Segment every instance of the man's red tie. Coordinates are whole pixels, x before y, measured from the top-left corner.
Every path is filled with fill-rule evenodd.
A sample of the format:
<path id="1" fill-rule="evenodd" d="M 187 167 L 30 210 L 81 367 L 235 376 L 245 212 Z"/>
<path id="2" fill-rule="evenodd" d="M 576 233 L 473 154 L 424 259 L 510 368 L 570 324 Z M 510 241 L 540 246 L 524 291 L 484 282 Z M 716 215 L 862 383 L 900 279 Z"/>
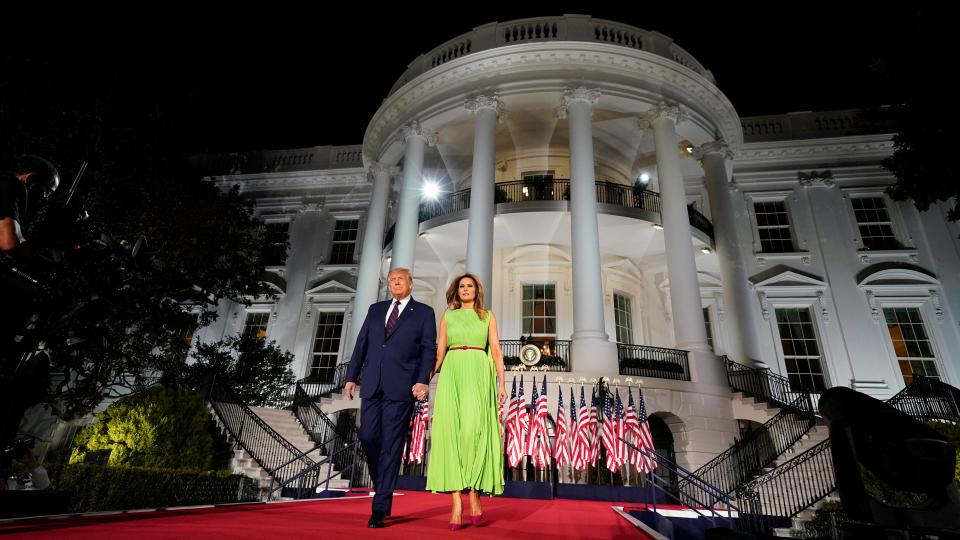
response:
<path id="1" fill-rule="evenodd" d="M 393 307 L 393 309 L 390 314 L 385 327 L 385 337 L 389 337 L 392 333 L 395 327 L 399 317 L 400 300 L 395 300 Z"/>

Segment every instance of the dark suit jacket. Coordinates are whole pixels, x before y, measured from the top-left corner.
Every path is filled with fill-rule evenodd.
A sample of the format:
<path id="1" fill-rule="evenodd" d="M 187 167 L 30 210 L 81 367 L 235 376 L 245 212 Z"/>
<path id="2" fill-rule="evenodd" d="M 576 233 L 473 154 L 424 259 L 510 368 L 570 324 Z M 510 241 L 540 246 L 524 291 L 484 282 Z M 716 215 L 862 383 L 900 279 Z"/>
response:
<path id="1" fill-rule="evenodd" d="M 378 389 L 382 389 L 385 399 L 399 401 L 413 401 L 412 388 L 415 383 L 429 384 L 429 375 L 436 360 L 436 321 L 433 307 L 410 299 L 389 338 L 385 338 L 384 331 L 387 311 L 393 303 L 392 299 L 375 303 L 370 306 L 357 339 L 349 365 L 346 382 L 356 382 L 361 380 L 360 397 L 365 399 L 373 396 Z"/>

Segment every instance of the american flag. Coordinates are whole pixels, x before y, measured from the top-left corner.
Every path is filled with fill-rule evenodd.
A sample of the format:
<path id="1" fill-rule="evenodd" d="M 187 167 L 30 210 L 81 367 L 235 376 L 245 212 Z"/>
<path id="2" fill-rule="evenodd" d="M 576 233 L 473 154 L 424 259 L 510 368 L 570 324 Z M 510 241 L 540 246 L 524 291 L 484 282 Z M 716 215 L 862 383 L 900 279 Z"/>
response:
<path id="1" fill-rule="evenodd" d="M 522 456 L 520 429 L 520 423 L 518 418 L 519 412 L 519 405 L 517 397 L 517 385 L 516 376 L 514 376 L 506 420 L 506 431 L 507 435 L 506 442 L 508 462 L 510 467 L 516 467 L 519 463 Z"/>
<path id="2" fill-rule="evenodd" d="M 581 386 L 581 395 L 580 406 L 576 422 L 576 439 L 573 448 L 573 465 L 576 470 L 585 470 L 590 456 L 591 438 L 588 432 L 589 426 L 589 410 L 586 405 L 583 386 Z"/>
<path id="3" fill-rule="evenodd" d="M 521 374 L 519 389 L 517 404 L 518 402 L 518 414 L 517 419 L 519 430 L 519 446 L 521 458 L 528 453 L 526 441 L 528 437 L 529 419 L 524 398 L 524 379 Z"/>
<path id="4" fill-rule="evenodd" d="M 568 422 L 564 408 L 564 402 L 562 392 L 562 387 L 558 387 L 558 411 L 555 424 L 556 428 L 556 434 L 553 455 L 555 459 L 557 467 L 564 467 L 570 463 L 569 435 Z M 573 396 L 571 391 L 571 406 L 573 403 Z"/>
<path id="5" fill-rule="evenodd" d="M 626 433 L 625 429 L 624 412 L 622 401 L 619 394 L 619 390 L 617 390 L 615 398 L 615 409 L 614 413 L 616 425 L 616 454 L 619 467 L 627 462 L 627 446 L 625 441 Z"/>
<path id="6" fill-rule="evenodd" d="M 646 410 L 642 393 L 639 397 L 639 412 L 635 407 L 631 389 L 628 394 L 628 408 L 625 421 L 625 430 L 632 434 L 632 444 L 643 451 L 632 450 L 630 461 L 636 468 L 638 472 L 646 474 L 656 468 L 657 464 L 653 456 L 645 452 L 654 448 L 646 414 Z"/>
<path id="7" fill-rule="evenodd" d="M 537 437 L 534 448 L 531 454 L 534 461 L 534 466 L 538 468 L 543 468 L 550 465 L 549 440 L 547 428 L 548 408 L 548 403 L 546 381 L 546 375 L 544 375 L 540 395 L 535 401 L 536 424 L 530 428 L 537 430 Z M 534 388 L 536 391 L 536 384 L 534 378 Z"/>
<path id="8" fill-rule="evenodd" d="M 425 444 L 426 434 L 429 418 L 429 403 L 425 400 L 417 403 L 414 412 L 413 419 L 413 433 L 411 439 L 409 458 L 409 463 L 422 463 L 425 453 Z"/>
<path id="9" fill-rule="evenodd" d="M 606 465 L 609 470 L 615 472 L 618 468 L 617 461 L 616 428 L 613 413 L 612 401 L 605 392 L 601 397 L 603 406 L 602 437 L 602 441 L 606 456 Z"/>
<path id="10" fill-rule="evenodd" d="M 589 463 L 595 466 L 599 458 L 601 441 L 598 416 L 597 395 L 595 389 L 592 393 L 591 404 L 588 421 L 589 430 L 589 434 L 591 438 L 591 442 L 589 458 Z"/>
<path id="11" fill-rule="evenodd" d="M 539 429 L 537 416 L 538 390 L 534 375 L 534 380 L 532 385 L 533 389 L 528 416 L 528 430 L 525 448 L 525 454 L 534 457 L 536 449 L 537 438 L 539 434 Z"/>

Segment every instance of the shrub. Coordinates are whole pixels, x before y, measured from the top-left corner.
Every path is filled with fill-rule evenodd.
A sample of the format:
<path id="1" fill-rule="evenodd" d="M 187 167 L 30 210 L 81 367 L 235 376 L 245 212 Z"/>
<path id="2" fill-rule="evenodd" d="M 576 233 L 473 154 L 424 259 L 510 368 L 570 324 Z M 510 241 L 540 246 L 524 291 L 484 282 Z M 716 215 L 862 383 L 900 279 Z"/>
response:
<path id="1" fill-rule="evenodd" d="M 112 466 L 120 465 L 198 470 L 209 470 L 214 462 L 214 439 L 209 428 L 210 416 L 203 399 L 195 392 L 155 387 L 143 392 L 120 399 L 97 415 L 98 420 L 80 431 L 76 437 L 70 459 L 71 463 L 82 462 L 88 452 L 110 450 L 108 464 Z"/>
<path id="2" fill-rule="evenodd" d="M 207 472 L 195 472 L 172 469 L 133 467 L 107 467 L 79 464 L 47 464 L 51 480 L 51 488 L 68 493 L 70 497 L 69 509 L 73 512 L 88 512 L 237 502 L 258 500 L 259 491 L 255 481 L 242 475 L 231 474 L 227 471 Z"/>

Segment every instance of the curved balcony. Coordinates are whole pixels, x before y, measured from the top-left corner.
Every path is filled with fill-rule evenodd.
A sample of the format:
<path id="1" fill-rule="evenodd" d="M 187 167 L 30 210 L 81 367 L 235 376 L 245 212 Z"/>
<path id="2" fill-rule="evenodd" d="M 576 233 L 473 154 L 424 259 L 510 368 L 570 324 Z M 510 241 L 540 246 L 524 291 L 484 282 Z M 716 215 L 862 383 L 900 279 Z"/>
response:
<path id="1" fill-rule="evenodd" d="M 556 203 L 568 204 L 570 195 L 570 179 L 554 179 L 534 181 L 523 180 L 497 183 L 495 198 L 498 213 L 534 210 L 542 205 L 551 210 L 557 210 Z M 641 190 L 620 184 L 608 182 L 596 182 L 596 200 L 601 206 L 601 211 L 626 208 L 626 215 L 661 224 L 661 205 L 659 193 L 648 190 Z M 419 223 L 438 220 L 434 223 L 452 221 L 455 214 L 467 211 L 470 205 L 470 188 L 447 194 L 434 201 L 425 201 L 420 204 Z M 714 234 L 712 223 L 692 206 L 687 206 L 690 225 L 714 241 Z M 391 226 L 384 239 L 384 247 L 392 243 L 395 226 Z M 454 219 L 465 219 L 465 214 Z"/>
<path id="2" fill-rule="evenodd" d="M 563 15 L 565 16 L 532 18 L 484 25 L 450 40 L 414 60 L 390 90 L 391 95 L 411 80 L 437 66 L 477 52 L 523 43 L 553 41 L 568 41 L 601 43 L 621 46 L 644 51 L 669 59 L 688 68 L 714 83 L 713 75 L 689 53 L 674 43 L 670 38 L 659 33 L 608 20 L 596 19 L 582 15 Z"/>

